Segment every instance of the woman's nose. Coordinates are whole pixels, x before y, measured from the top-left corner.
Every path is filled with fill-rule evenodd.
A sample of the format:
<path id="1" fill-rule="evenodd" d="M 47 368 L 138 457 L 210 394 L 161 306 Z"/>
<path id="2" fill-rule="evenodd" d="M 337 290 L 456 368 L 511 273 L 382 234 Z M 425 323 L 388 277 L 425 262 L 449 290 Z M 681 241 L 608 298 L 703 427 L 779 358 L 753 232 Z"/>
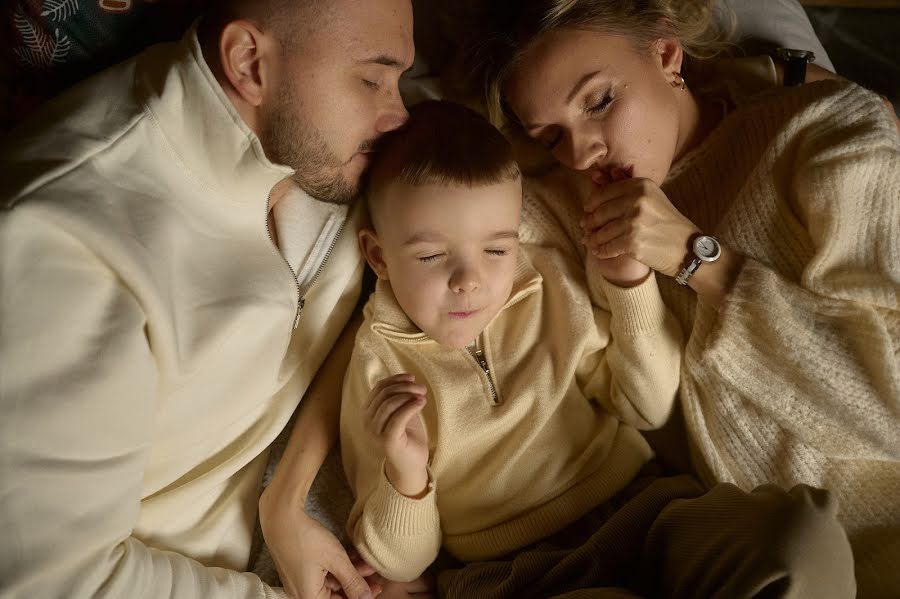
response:
<path id="1" fill-rule="evenodd" d="M 600 135 L 574 135 L 569 137 L 569 142 L 564 151 L 562 156 L 557 156 L 557 159 L 566 166 L 575 170 L 585 170 L 592 167 L 596 163 L 600 161 L 607 155 L 608 149 L 604 141 Z"/>

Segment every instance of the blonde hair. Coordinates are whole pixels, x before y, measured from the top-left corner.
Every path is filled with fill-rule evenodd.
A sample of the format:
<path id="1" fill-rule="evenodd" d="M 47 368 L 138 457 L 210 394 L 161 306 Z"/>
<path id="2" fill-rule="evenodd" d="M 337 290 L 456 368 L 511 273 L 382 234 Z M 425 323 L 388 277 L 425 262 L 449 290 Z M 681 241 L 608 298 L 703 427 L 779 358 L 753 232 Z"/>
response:
<path id="1" fill-rule="evenodd" d="M 709 58 L 725 49 L 734 25 L 733 12 L 716 16 L 716 0 L 489 0 L 478 19 L 489 31 L 482 31 L 466 51 L 467 70 L 470 74 L 469 89 L 481 89 L 490 121 L 499 127 L 503 125 L 510 116 L 504 105 L 502 89 L 507 79 L 517 66 L 524 52 L 541 34 L 560 29 L 580 29 L 625 36 L 631 39 L 635 48 L 642 51 L 648 49 L 655 40 L 666 37 L 678 38 L 687 56 L 694 58 Z"/>

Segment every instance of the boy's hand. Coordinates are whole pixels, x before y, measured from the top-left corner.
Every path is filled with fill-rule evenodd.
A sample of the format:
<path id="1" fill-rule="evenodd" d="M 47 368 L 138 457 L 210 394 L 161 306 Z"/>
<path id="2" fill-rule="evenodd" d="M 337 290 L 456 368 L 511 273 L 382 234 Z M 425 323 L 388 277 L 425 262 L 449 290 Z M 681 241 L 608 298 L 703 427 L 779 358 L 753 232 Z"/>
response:
<path id="1" fill-rule="evenodd" d="M 384 379 L 378 382 L 370 394 L 364 410 L 365 425 L 367 431 L 383 449 L 386 460 L 386 476 L 399 493 L 412 497 L 419 496 L 426 490 L 428 482 L 427 463 L 429 455 L 427 434 L 420 413 L 426 403 L 425 394 L 427 390 L 423 385 L 415 384 L 413 374 L 399 374 Z"/>
<path id="2" fill-rule="evenodd" d="M 599 258 L 592 255 L 590 246 L 588 249 L 588 260 L 593 261 L 600 274 L 608 281 L 621 287 L 631 287 L 644 281 L 649 276 L 650 268 L 628 255 L 623 255 L 607 258 Z M 612 168 L 593 172 L 591 178 L 595 186 L 595 190 L 591 195 L 588 202 L 602 192 L 609 185 L 616 182 L 631 178 L 632 174 L 630 170 L 614 167 Z M 583 225 L 585 237 L 583 241 L 587 246 L 588 236 L 591 231 Z"/>
<path id="3" fill-rule="evenodd" d="M 600 184 L 584 204 L 585 215 L 581 224 L 588 253 L 602 260 L 614 259 L 624 261 L 613 264 L 632 276 L 639 274 L 634 262 L 672 277 L 678 274 L 688 255 L 690 238 L 700 230 L 673 206 L 663 191 L 652 180 L 625 177 Z M 613 283 L 629 287 L 627 280 L 622 283 L 607 277 Z M 642 280 L 632 281 L 631 285 L 638 284 Z M 644 271 L 644 279 L 649 271 Z"/>

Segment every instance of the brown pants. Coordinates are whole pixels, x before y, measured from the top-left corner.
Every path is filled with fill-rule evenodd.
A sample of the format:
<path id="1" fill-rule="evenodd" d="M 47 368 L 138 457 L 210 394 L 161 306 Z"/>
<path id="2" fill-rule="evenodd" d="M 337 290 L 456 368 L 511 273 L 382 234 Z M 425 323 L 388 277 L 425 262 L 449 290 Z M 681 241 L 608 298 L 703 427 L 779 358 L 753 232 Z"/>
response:
<path id="1" fill-rule="evenodd" d="M 631 597 L 702 598 L 851 598 L 856 595 L 852 553 L 844 530 L 835 518 L 836 506 L 827 492 L 800 484 L 789 491 L 766 485 L 747 493 L 730 484 L 719 484 L 707 493 L 693 477 L 677 477 L 636 480 L 613 505 L 604 504 L 561 532 L 544 541 L 499 561 L 481 562 L 444 570 L 438 574 L 439 595 L 452 599 L 559 598 L 574 599 Z"/>

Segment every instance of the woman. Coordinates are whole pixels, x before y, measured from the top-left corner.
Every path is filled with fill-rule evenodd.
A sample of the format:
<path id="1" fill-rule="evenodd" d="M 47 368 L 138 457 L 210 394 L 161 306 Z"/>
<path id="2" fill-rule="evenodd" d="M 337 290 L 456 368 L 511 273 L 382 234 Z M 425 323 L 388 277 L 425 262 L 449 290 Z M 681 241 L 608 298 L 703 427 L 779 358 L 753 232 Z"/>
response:
<path id="1" fill-rule="evenodd" d="M 743 100 L 726 93 L 703 93 L 693 88 L 687 55 L 706 55 L 710 45 L 695 15 L 687 24 L 665 1 L 541 0 L 511 3 L 490 23 L 495 31 L 478 37 L 489 40 L 473 53 L 494 121 L 508 119 L 544 146 L 572 174 L 555 209 L 585 250 L 609 261 L 611 272 L 648 266 L 658 272 L 664 299 L 682 323 L 686 341 L 681 388 L 682 405 L 695 468 L 706 482 L 730 481 L 745 489 L 769 482 L 786 487 L 802 482 L 831 489 L 840 501 L 840 516 L 854 547 L 860 596 L 897 596 L 900 586 L 900 372 L 900 145 L 892 116 L 877 96 L 848 82 L 829 81 L 769 92 Z"/>

